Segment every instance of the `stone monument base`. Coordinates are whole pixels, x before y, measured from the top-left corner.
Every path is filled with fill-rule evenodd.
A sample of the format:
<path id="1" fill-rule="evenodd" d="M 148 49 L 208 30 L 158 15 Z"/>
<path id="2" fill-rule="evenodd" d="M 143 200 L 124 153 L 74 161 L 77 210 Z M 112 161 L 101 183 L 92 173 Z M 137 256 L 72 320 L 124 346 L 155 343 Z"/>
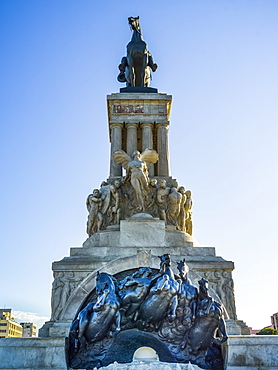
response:
<path id="1" fill-rule="evenodd" d="M 51 320 L 42 327 L 39 332 L 39 337 L 64 337 L 68 335 L 69 327 L 86 295 L 95 288 L 95 280 L 97 271 L 104 271 L 113 275 L 121 272 L 146 266 L 159 270 L 159 261 L 158 256 L 167 253 L 171 255 L 173 271 L 177 274 L 176 263 L 185 258 L 186 262 L 190 269 L 189 276 L 194 285 L 198 287 L 198 280 L 204 277 L 213 276 L 215 271 L 227 271 L 230 275 L 234 268 L 234 263 L 216 255 L 214 247 L 206 247 L 200 246 L 197 240 L 190 235 L 170 227 L 162 220 L 157 219 L 148 214 L 141 213 L 135 215 L 128 219 L 120 221 L 121 224 L 96 233 L 85 241 L 82 247 L 71 247 L 70 256 L 54 262 L 52 266 L 55 279 L 58 284 L 63 286 L 62 294 L 67 300 L 60 303 L 61 309 L 56 309 Z M 233 335 L 243 334 L 234 319 L 229 316 L 231 320 L 227 321 L 228 334 Z M 213 288 L 209 291 L 213 298 L 220 302 L 221 298 Z M 53 299 L 59 299 L 61 295 L 52 293 Z"/>
<path id="2" fill-rule="evenodd" d="M 68 370 L 65 359 L 65 338 L 4 338 L 0 340 L 0 370 Z M 225 360 L 225 369 L 230 370 L 256 370 L 260 369 L 267 370 L 278 370 L 278 336 L 231 336 L 223 346 L 223 352 Z M 152 369 L 149 363 L 136 360 L 128 364 L 111 364 L 107 367 L 101 369 L 114 370 L 146 370 Z M 197 365 L 185 364 L 180 364 L 162 363 L 158 361 L 153 361 L 152 365 L 155 370 L 171 370 L 198 369 Z"/>

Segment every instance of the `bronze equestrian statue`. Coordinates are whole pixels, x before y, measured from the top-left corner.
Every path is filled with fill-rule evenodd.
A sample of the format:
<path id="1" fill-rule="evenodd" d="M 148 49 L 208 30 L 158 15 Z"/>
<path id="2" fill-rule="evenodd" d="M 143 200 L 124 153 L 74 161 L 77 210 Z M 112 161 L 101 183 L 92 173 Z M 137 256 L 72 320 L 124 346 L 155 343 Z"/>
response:
<path id="1" fill-rule="evenodd" d="M 127 56 L 123 57 L 119 66 L 120 73 L 118 76 L 118 82 L 126 82 L 126 85 L 129 86 L 148 87 L 150 82 L 151 76 L 150 68 L 154 73 L 158 66 L 153 61 L 152 55 L 148 50 L 147 43 L 143 40 L 139 20 L 139 16 L 137 17 L 129 17 L 128 20 L 130 27 L 133 31 L 133 34 L 131 40 L 127 46 Z"/>

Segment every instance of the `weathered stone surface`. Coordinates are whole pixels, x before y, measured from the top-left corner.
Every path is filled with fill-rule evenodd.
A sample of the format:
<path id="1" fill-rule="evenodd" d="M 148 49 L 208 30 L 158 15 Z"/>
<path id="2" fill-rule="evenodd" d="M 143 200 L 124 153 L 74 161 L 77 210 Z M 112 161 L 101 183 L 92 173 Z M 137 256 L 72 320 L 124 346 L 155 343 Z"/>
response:
<path id="1" fill-rule="evenodd" d="M 133 361 L 132 363 L 126 364 L 119 364 L 115 362 L 114 364 L 110 364 L 110 365 L 106 367 L 102 367 L 98 370 L 196 370 L 200 369 L 197 365 L 189 364 L 168 363 L 156 361 Z"/>
<path id="2" fill-rule="evenodd" d="M 65 342 L 64 338 L 5 338 L 0 340 L 0 370 L 9 370 L 13 369 L 20 370 L 67 370 L 65 359 Z M 225 352 L 227 370 L 278 370 L 278 336 L 232 336 L 229 337 Z M 150 363 L 135 361 L 130 364 L 112 364 L 107 367 L 101 369 L 130 370 L 151 370 Z M 152 364 L 155 370 L 171 370 L 196 369 L 196 367 L 190 368 L 190 364 L 165 364 L 155 360 Z M 141 368 L 138 366 L 146 366 Z"/>
<path id="3" fill-rule="evenodd" d="M 57 370 L 66 370 L 65 351 L 65 342 L 64 338 L 4 338 L 0 340 L 0 369 L 5 370 L 13 369 L 24 370 L 22 369 L 31 370 L 46 370 L 50 369 Z"/>
<path id="4" fill-rule="evenodd" d="M 271 370 L 278 369 L 278 336 L 258 336 L 233 336 L 228 338 L 227 348 L 226 369 L 229 370 L 253 370 L 264 369 Z"/>
<path id="5" fill-rule="evenodd" d="M 134 215 L 138 217 L 133 217 L 126 221 L 121 221 L 120 226 L 121 230 L 120 237 L 120 246 L 127 247 L 135 247 L 133 246 L 142 247 L 149 247 L 157 245 L 161 246 L 165 246 L 165 222 L 160 220 L 155 220 L 153 219 L 149 220 L 146 218 L 140 218 L 136 215 Z"/>
<path id="6" fill-rule="evenodd" d="M 157 171 L 157 176 L 169 176 L 170 170 L 170 165 L 168 143 L 168 134 L 171 104 L 173 96 L 162 93 L 132 93 L 114 93 L 107 96 L 108 116 L 111 146 L 110 177 L 118 176 L 120 173 L 112 159 L 112 155 L 115 151 L 115 148 L 120 149 L 124 149 L 130 156 L 134 150 L 143 150 L 148 147 L 150 149 L 154 148 L 154 142 L 156 142 L 159 156 Z M 119 124 L 122 125 L 122 141 L 119 140 L 120 135 L 114 132 L 114 127 Z M 142 148 L 138 146 L 138 140 L 141 136 L 141 129 L 143 129 L 142 138 Z M 153 176 L 155 171 L 151 165 L 150 175 Z"/>

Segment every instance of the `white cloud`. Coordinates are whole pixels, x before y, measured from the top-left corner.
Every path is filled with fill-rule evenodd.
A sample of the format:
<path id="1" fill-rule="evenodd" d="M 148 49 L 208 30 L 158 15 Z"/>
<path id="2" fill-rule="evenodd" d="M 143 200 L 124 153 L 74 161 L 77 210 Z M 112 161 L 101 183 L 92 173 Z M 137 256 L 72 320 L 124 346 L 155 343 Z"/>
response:
<path id="1" fill-rule="evenodd" d="M 49 317 L 45 316 L 40 316 L 35 313 L 30 312 L 14 311 L 13 309 L 12 314 L 13 316 L 18 323 L 25 322 L 29 322 L 33 323 L 37 325 L 37 329 L 41 328 L 45 321 L 49 321 Z"/>

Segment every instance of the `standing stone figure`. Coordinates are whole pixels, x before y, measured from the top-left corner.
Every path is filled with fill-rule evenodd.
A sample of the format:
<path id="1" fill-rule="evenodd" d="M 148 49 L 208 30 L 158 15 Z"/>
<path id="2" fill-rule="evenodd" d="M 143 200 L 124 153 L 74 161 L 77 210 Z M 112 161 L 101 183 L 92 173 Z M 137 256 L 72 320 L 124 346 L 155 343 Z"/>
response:
<path id="1" fill-rule="evenodd" d="M 234 291 L 234 283 L 232 278 L 231 277 L 229 272 L 224 270 L 222 274 L 224 281 L 222 285 L 222 291 L 223 293 L 221 298 L 224 305 L 228 313 L 230 319 L 232 319 L 237 320 Z"/>
<path id="2" fill-rule="evenodd" d="M 59 317 L 61 310 L 61 298 L 65 283 L 63 280 L 64 274 L 63 272 L 54 273 L 54 280 L 52 284 L 51 308 L 52 313 L 51 318 L 51 320 L 55 321 Z"/>
<path id="3" fill-rule="evenodd" d="M 222 297 L 221 282 L 221 272 L 217 270 L 213 272 L 209 271 L 206 271 L 204 274 L 205 279 L 209 282 L 210 289 L 214 290 L 214 291 L 222 301 Z"/>
<path id="4" fill-rule="evenodd" d="M 156 201 L 157 187 L 157 181 L 155 178 L 151 178 L 149 181 L 149 201 L 147 205 L 147 209 L 150 214 L 155 217 L 157 216 L 157 212 L 158 212 Z"/>
<path id="5" fill-rule="evenodd" d="M 115 185 L 111 185 L 110 189 L 112 196 L 111 198 L 113 201 L 110 207 L 109 208 L 110 221 L 109 224 L 120 224 L 121 208 L 121 196 L 117 190 Z"/>
<path id="6" fill-rule="evenodd" d="M 185 205 L 184 207 L 186 216 L 185 223 L 186 233 L 188 233 L 190 235 L 194 234 L 193 233 L 192 213 L 192 211 L 191 210 L 193 206 L 193 201 L 191 195 L 192 195 L 190 190 L 188 190 L 185 192 L 186 196 L 186 200 Z"/>
<path id="7" fill-rule="evenodd" d="M 52 295 L 51 299 L 52 315 L 52 319 L 54 320 L 61 319 L 61 315 L 63 310 L 70 295 L 72 290 L 72 286 L 71 286 L 75 281 L 73 272 L 64 273 L 62 272 L 57 272 L 59 273 L 54 273 L 54 280 L 52 286 Z"/>
<path id="8" fill-rule="evenodd" d="M 102 226 L 106 227 L 109 224 L 109 220 L 108 215 L 107 215 L 110 203 L 111 197 L 110 185 L 108 185 L 106 181 L 102 181 L 99 191 L 99 197 L 101 200 L 100 213 L 102 214 L 103 218 L 102 222 Z"/>
<path id="9" fill-rule="evenodd" d="M 180 206 L 180 212 L 178 218 L 178 223 L 180 231 L 185 231 L 185 217 L 186 219 L 185 210 L 184 206 L 185 208 L 186 197 L 185 193 L 186 191 L 184 187 L 182 186 L 180 186 L 178 190 L 181 194 L 182 196 Z"/>
<path id="10" fill-rule="evenodd" d="M 176 226 L 177 229 L 179 229 L 178 221 L 178 217 L 180 213 L 180 207 L 182 199 L 182 195 L 178 192 L 176 187 L 172 187 L 169 195 L 168 196 L 167 212 L 166 213 L 168 223 L 172 224 L 172 225 Z"/>
<path id="11" fill-rule="evenodd" d="M 100 230 L 103 220 L 103 216 L 100 211 L 102 203 L 102 201 L 100 198 L 100 193 L 98 189 L 94 189 L 92 194 L 90 194 L 87 198 L 86 203 L 88 212 L 89 212 L 87 224 L 87 233 L 89 237 L 93 235 L 95 233 Z"/>
<path id="12" fill-rule="evenodd" d="M 134 152 L 131 159 L 127 153 L 122 150 L 117 150 L 114 154 L 113 158 L 116 163 L 122 165 L 126 170 L 126 175 L 124 181 L 125 184 L 131 184 L 132 187 L 135 193 L 136 205 L 136 212 L 145 212 L 145 203 L 147 200 L 149 192 L 148 181 L 149 183 L 148 172 L 148 167 L 150 163 L 156 163 L 158 159 L 158 154 L 155 150 L 145 149 L 141 155 L 139 151 Z"/>
<path id="13" fill-rule="evenodd" d="M 159 216 L 161 220 L 165 220 L 166 222 L 166 212 L 168 197 L 170 190 L 170 188 L 166 186 L 166 180 L 162 179 L 159 182 L 159 187 L 157 191 L 157 200 Z"/>

